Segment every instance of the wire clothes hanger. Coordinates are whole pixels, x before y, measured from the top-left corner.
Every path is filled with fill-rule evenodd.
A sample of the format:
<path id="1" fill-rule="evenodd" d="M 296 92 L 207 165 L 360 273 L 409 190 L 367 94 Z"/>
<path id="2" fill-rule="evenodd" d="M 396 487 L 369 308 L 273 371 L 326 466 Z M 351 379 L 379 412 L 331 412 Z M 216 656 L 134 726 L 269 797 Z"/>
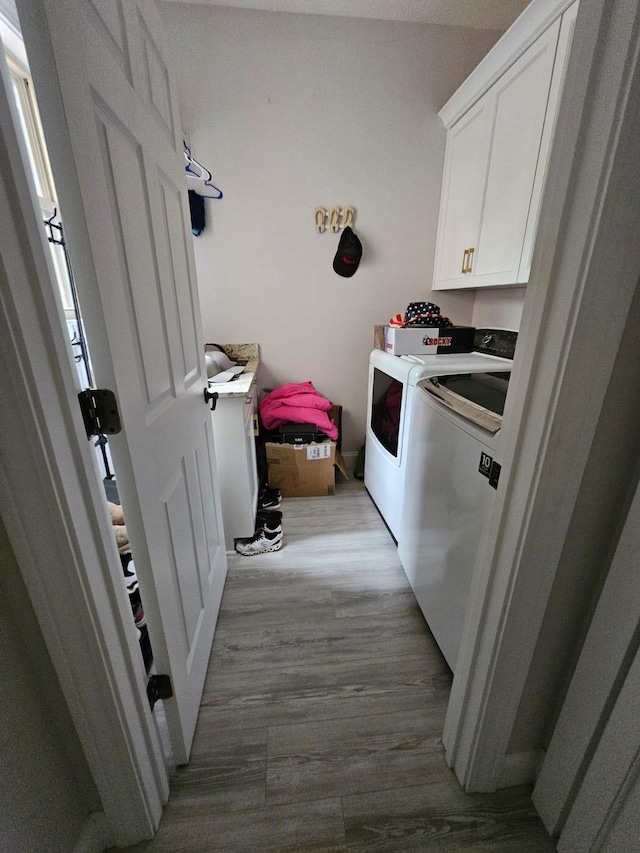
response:
<path id="1" fill-rule="evenodd" d="M 217 199 L 223 199 L 223 192 L 211 182 L 212 175 L 205 167 L 192 157 L 190 147 L 183 141 L 184 151 L 184 155 L 186 162 L 185 171 L 187 179 L 192 181 L 196 181 L 205 188 L 213 191 L 213 194 L 207 194 L 199 193 L 204 198 Z"/>

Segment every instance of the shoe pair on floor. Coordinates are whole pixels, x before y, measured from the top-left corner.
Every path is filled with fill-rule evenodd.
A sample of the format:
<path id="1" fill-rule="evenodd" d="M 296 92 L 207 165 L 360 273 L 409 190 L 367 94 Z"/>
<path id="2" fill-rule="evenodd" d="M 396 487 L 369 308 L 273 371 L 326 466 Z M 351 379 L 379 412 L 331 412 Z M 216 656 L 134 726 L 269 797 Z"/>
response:
<path id="1" fill-rule="evenodd" d="M 258 498 L 258 510 L 274 509 L 273 510 L 280 508 L 281 503 L 281 494 L 279 489 L 271 488 L 265 485 L 261 487 Z"/>
<path id="2" fill-rule="evenodd" d="M 238 553 L 245 556 L 251 556 L 276 551 L 282 547 L 283 542 L 282 519 L 282 512 L 272 509 L 259 508 L 257 512 L 256 529 L 254 536 L 248 539 L 237 539 L 234 547 Z M 269 495 L 270 499 L 280 505 L 281 497 L 278 490 L 268 490 L 268 492 L 277 493 Z"/>

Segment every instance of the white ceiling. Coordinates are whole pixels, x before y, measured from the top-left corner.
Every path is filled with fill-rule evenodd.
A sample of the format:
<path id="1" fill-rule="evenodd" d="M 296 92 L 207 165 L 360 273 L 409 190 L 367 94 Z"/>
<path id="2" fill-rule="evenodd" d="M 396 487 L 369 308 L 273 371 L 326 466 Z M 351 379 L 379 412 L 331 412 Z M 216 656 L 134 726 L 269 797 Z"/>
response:
<path id="1" fill-rule="evenodd" d="M 506 30 L 528 4 L 529 0 L 179 0 L 179 2 L 262 10 L 367 18 L 457 26 L 463 26 L 481 29 Z"/>

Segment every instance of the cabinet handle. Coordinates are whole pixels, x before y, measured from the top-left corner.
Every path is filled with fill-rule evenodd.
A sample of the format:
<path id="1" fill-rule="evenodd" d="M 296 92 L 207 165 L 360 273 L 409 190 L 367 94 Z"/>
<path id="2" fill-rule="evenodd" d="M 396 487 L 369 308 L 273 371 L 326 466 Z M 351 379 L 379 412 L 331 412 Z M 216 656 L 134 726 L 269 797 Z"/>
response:
<path id="1" fill-rule="evenodd" d="M 467 273 L 471 273 L 472 271 L 473 255 L 475 250 L 474 248 L 470 248 L 467 250 L 468 254 L 468 265 L 466 271 Z"/>
<path id="2" fill-rule="evenodd" d="M 472 257 L 474 252 L 474 248 L 469 248 L 464 250 L 463 257 L 462 269 L 461 270 L 462 274 L 472 273 Z"/>
<path id="3" fill-rule="evenodd" d="M 219 396 L 217 392 L 211 392 L 208 387 L 204 389 L 204 400 L 206 404 L 210 402 L 211 404 L 211 410 L 213 411 L 215 410 L 217 401 Z"/>

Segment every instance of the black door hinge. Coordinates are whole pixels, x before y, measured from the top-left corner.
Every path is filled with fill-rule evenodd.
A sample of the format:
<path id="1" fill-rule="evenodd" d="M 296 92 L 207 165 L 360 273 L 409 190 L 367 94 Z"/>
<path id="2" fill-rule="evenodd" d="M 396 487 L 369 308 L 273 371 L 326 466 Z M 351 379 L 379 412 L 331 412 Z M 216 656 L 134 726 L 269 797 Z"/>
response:
<path id="1" fill-rule="evenodd" d="M 120 433 L 122 426 L 114 393 L 106 389 L 86 389 L 78 394 L 79 401 L 87 437 Z"/>
<path id="2" fill-rule="evenodd" d="M 171 681 L 168 675 L 155 674 L 149 677 L 147 685 L 147 696 L 152 710 L 157 700 L 161 700 L 168 699 L 173 697 L 173 691 Z"/>

